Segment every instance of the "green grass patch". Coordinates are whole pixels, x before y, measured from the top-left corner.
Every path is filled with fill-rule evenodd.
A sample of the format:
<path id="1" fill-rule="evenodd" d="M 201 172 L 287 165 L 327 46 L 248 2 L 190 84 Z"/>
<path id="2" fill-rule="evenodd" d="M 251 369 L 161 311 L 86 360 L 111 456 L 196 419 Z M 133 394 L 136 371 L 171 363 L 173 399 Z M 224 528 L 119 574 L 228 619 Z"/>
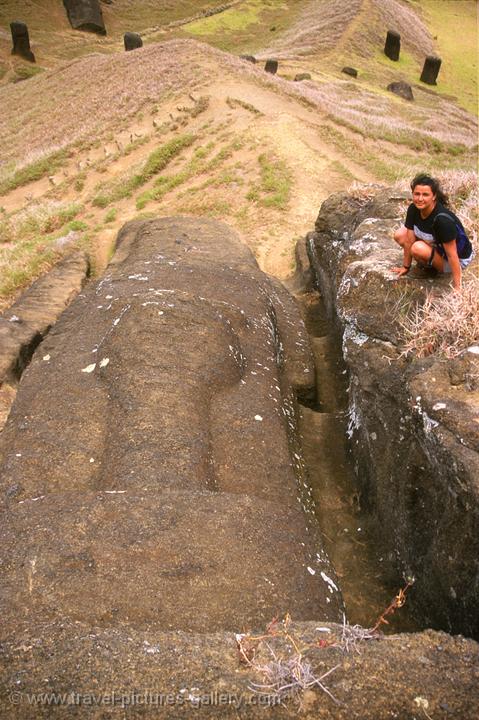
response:
<path id="1" fill-rule="evenodd" d="M 259 0 L 248 0 L 239 7 L 235 7 L 225 11 L 193 22 L 188 24 L 185 29 L 191 34 L 202 37 L 223 34 L 235 33 L 243 30 L 249 27 L 250 25 L 259 23 L 262 7 L 264 3 Z"/>
<path id="2" fill-rule="evenodd" d="M 206 159 L 203 152 L 199 152 L 194 153 L 193 157 L 178 173 L 168 176 L 162 175 L 156 179 L 153 187 L 147 190 L 138 196 L 136 203 L 137 210 L 142 210 L 150 201 L 158 201 L 169 192 L 182 185 L 194 177 L 208 173 L 213 172 L 232 156 L 234 152 L 242 146 L 242 142 L 239 138 L 235 140 L 223 148 L 214 156 L 210 160 Z M 210 144 L 205 147 L 211 150 Z"/>
<path id="3" fill-rule="evenodd" d="M 104 219 L 104 223 L 107 224 L 112 222 L 116 219 L 118 211 L 116 208 L 111 208 L 106 214 Z"/>
<path id="4" fill-rule="evenodd" d="M 221 13 L 200 19 L 186 25 L 182 28 L 183 34 L 204 40 L 220 49 L 238 53 L 245 52 L 253 52 L 258 48 L 264 47 L 270 32 L 272 38 L 289 28 L 302 11 L 302 3 L 282 0 L 245 0 L 240 4 Z"/>
<path id="5" fill-rule="evenodd" d="M 67 224 L 66 229 L 68 232 L 73 231 L 77 232 L 81 231 L 85 231 L 88 230 L 88 224 L 83 221 L 77 220 L 73 220 L 75 221 L 72 221 Z"/>
<path id="6" fill-rule="evenodd" d="M 15 75 L 12 80 L 12 82 L 17 82 L 29 79 L 42 72 L 44 68 L 41 68 L 35 65 L 22 65 L 15 68 Z"/>
<path id="7" fill-rule="evenodd" d="M 247 195 L 247 199 L 256 203 L 264 207 L 273 207 L 280 210 L 285 210 L 288 206 L 291 193 L 292 179 L 292 175 L 285 161 L 263 154 L 258 157 L 260 168 L 260 181 L 253 184 Z"/>
<path id="8" fill-rule="evenodd" d="M 5 194 L 18 187 L 34 181 L 40 180 L 46 175 L 51 175 L 59 169 L 68 158 L 68 151 L 64 149 L 52 153 L 37 160 L 32 163 L 14 171 L 11 176 L 0 181 L 0 195 Z"/>
<path id="9" fill-rule="evenodd" d="M 147 135 L 137 138 L 131 142 L 127 144 L 123 150 L 117 156 L 126 156 L 138 148 L 145 144 L 151 139 L 151 135 L 147 134 Z"/>
<path id="10" fill-rule="evenodd" d="M 37 209 L 36 214 L 21 218 L 17 218 L 15 223 L 12 218 L 0 222 L 0 235 L 3 234 L 2 224 L 7 233 L 8 244 L 0 246 L 0 298 L 6 299 L 11 297 L 18 290 L 29 285 L 38 277 L 51 268 L 62 255 L 62 249 L 55 244 L 57 240 L 72 231 L 85 231 L 89 228 L 86 223 L 78 220 L 67 220 L 79 212 L 80 206 L 70 206 L 49 214 L 49 208 L 42 216 L 41 209 Z M 84 239 L 83 234 L 68 248 L 80 246 Z M 54 232 L 46 233 L 47 228 L 55 228 Z"/>
<path id="11" fill-rule="evenodd" d="M 442 59 L 442 63 L 437 80 L 437 88 L 438 92 L 449 94 L 457 98 L 458 103 L 470 112 L 477 116 L 478 93 L 477 89 L 478 67 L 477 36 L 477 3 L 470 0 L 423 0 L 412 0 L 413 4 L 422 14 L 426 21 L 431 34 L 435 39 L 435 53 Z"/>
<path id="12" fill-rule="evenodd" d="M 101 187 L 101 191 L 95 196 L 92 202 L 94 206 L 104 208 L 113 202 L 115 202 L 127 197 L 131 197 L 135 190 L 136 190 L 146 183 L 167 166 L 172 159 L 180 155 L 183 149 L 189 146 L 196 140 L 196 136 L 192 134 L 185 134 L 185 135 L 174 138 L 152 152 L 139 172 L 127 177 L 123 176 L 117 179 L 113 182 Z"/>

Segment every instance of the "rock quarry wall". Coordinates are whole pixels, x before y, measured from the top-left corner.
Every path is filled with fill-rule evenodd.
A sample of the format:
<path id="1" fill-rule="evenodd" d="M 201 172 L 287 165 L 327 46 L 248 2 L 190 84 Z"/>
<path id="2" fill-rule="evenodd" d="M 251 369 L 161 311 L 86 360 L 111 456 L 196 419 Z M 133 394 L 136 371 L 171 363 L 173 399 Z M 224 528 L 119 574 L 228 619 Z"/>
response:
<path id="1" fill-rule="evenodd" d="M 349 404 L 349 430 L 362 502 L 374 520 L 378 542 L 404 576 L 416 578 L 410 598 L 425 625 L 475 637 L 479 637 L 479 363 L 476 355 L 468 351 L 452 360 L 431 356 L 420 361 L 403 357 L 399 321 L 401 303 L 422 298 L 431 281 L 414 271 L 409 279 L 399 282 L 389 269 L 401 260 L 391 235 L 404 216 L 406 196 L 383 188 L 370 198 L 352 194 L 335 194 L 322 205 L 314 231 L 307 236 L 307 247 L 313 270 L 331 316 L 335 317 L 343 340 L 343 351 L 350 375 Z"/>

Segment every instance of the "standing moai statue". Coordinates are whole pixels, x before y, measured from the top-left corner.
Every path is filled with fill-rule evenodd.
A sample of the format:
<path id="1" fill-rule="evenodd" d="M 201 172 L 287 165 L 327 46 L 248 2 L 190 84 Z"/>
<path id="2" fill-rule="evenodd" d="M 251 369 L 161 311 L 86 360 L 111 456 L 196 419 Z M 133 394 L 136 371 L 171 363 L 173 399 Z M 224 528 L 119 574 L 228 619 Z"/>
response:
<path id="1" fill-rule="evenodd" d="M 125 51 L 130 51 L 139 48 L 143 46 L 142 38 L 139 34 L 131 32 L 126 32 L 124 35 L 124 43 Z"/>
<path id="2" fill-rule="evenodd" d="M 420 79 L 421 81 L 430 85 L 436 85 L 437 78 L 442 61 L 440 58 L 433 56 L 427 56 L 425 60 L 422 72 Z"/>
<path id="3" fill-rule="evenodd" d="M 70 24 L 74 29 L 88 31 L 103 35 L 106 35 L 106 31 L 100 5 L 98 0 L 62 0 L 67 13 Z"/>
<path id="4" fill-rule="evenodd" d="M 12 54 L 18 55 L 32 62 L 35 62 L 35 57 L 30 48 L 29 35 L 27 25 L 20 21 L 14 21 L 10 23 L 13 45 Z"/>
<path id="5" fill-rule="evenodd" d="M 278 60 L 269 59 L 266 61 L 265 68 L 265 71 L 275 75 L 278 69 Z"/>
<path id="6" fill-rule="evenodd" d="M 384 51 L 385 55 L 390 59 L 394 61 L 398 61 L 400 53 L 400 34 L 392 30 L 388 30 L 386 38 L 385 46 Z"/>

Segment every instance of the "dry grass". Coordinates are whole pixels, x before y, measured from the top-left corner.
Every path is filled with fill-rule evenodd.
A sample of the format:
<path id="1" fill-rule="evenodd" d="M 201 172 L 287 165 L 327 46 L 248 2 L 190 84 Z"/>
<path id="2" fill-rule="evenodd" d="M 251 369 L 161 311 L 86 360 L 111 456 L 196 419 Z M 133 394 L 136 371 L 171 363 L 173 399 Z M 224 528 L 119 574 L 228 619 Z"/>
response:
<path id="1" fill-rule="evenodd" d="M 172 41 L 165 44 L 153 44 L 131 52 L 107 56 L 96 54 L 61 66 L 23 83 L 2 87 L 1 92 L 2 112 L 0 116 L 0 134 L 2 141 L 0 152 L 0 175 L 11 174 L 16 170 L 31 164 L 33 157 L 36 161 L 56 151 L 81 143 L 97 141 L 119 126 L 127 124 L 147 105 L 155 105 L 172 96 L 177 89 L 183 93 L 205 83 L 205 74 L 199 71 L 201 59 L 208 60 L 208 47 L 201 53 L 201 46 L 194 42 Z M 20 113 L 19 108 L 26 108 Z"/>
<path id="2" fill-rule="evenodd" d="M 314 2 L 306 4 L 297 22 L 273 44 L 259 54 L 263 58 L 274 54 L 278 59 L 299 57 L 314 54 L 321 56 L 333 50 L 337 53 L 338 48 L 344 47 L 347 52 L 357 52 L 360 56 L 371 55 L 374 47 L 383 48 L 387 29 L 394 29 L 401 34 L 402 47 L 422 57 L 433 52 L 433 41 L 426 26 L 417 12 L 399 0 L 372 0 L 369 6 L 359 0 L 324 0 L 320 3 Z"/>
<path id="3" fill-rule="evenodd" d="M 350 82 L 337 81 L 324 83 L 317 87 L 310 83 L 301 83 L 301 95 L 328 115 L 336 122 L 358 132 L 365 137 L 380 139 L 408 146 L 418 151 L 428 151 L 437 152 L 449 148 L 452 153 L 460 152 L 462 148 L 477 148 L 477 120 L 470 114 L 443 98 L 437 98 L 434 112 L 426 105 L 417 103 L 414 107 L 414 112 L 405 109 L 404 102 L 394 97 L 379 95 Z"/>
<path id="4" fill-rule="evenodd" d="M 307 3 L 297 22 L 273 44 L 257 55 L 263 58 L 273 56 L 279 59 L 304 56 L 320 51 L 328 51 L 336 46 L 350 23 L 355 19 L 361 7 L 361 0 L 326 0 L 326 2 Z"/>
<path id="5" fill-rule="evenodd" d="M 449 358 L 457 357 L 468 347 L 479 344 L 479 278 L 471 274 L 463 284 L 462 293 L 450 292 L 437 297 L 433 292 L 428 293 L 423 304 L 416 306 L 413 312 L 406 320 L 401 323 L 404 335 L 404 344 L 403 355 L 413 355 L 420 357 L 436 354 Z"/>
<path id="6" fill-rule="evenodd" d="M 238 76 L 255 80 L 265 86 L 295 98 L 325 114 L 338 126 L 344 126 L 367 138 L 382 140 L 405 146 L 422 155 L 446 153 L 453 158 L 457 155 L 461 157 L 461 163 L 468 168 L 477 166 L 478 124 L 475 116 L 460 108 L 452 101 L 437 95 L 431 96 L 426 90 L 416 89 L 416 100 L 413 109 L 403 100 L 387 92 L 381 93 L 373 92 L 356 83 L 343 79 L 318 83 L 309 82 L 293 83 L 280 77 L 267 74 L 259 68 L 228 55 L 220 53 L 218 59 L 222 56 L 222 64 Z M 467 149 L 472 151 L 470 155 L 465 154 Z"/>

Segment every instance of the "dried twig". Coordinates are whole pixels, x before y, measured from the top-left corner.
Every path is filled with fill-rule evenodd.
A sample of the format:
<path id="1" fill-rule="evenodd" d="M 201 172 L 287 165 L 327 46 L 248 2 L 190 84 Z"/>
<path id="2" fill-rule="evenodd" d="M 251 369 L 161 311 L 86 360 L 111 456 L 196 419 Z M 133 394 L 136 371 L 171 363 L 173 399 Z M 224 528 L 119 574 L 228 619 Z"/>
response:
<path id="1" fill-rule="evenodd" d="M 377 632 L 381 624 L 389 624 L 388 620 L 385 618 L 389 615 L 393 614 L 396 610 L 404 605 L 406 601 L 406 593 L 410 587 L 414 584 L 414 579 L 410 579 L 412 580 L 408 580 L 406 586 L 398 591 L 398 594 L 394 598 L 390 604 L 384 611 L 380 616 L 371 631 L 373 633 Z"/>

